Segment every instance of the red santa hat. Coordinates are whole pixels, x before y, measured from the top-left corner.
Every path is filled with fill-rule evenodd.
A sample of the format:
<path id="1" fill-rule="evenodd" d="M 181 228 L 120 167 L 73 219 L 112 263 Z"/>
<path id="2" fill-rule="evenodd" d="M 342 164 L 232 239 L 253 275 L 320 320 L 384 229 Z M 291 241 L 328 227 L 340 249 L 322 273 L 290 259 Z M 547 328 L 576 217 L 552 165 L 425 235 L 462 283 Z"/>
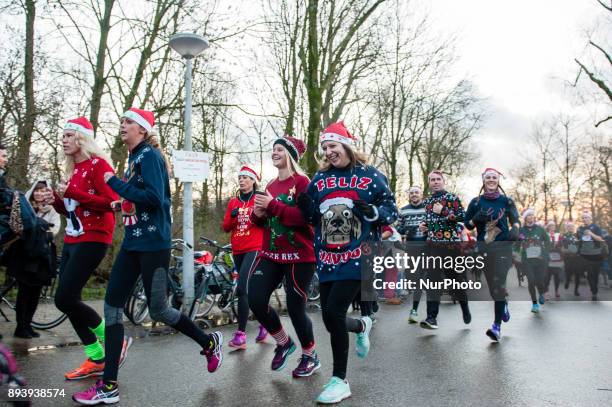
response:
<path id="1" fill-rule="evenodd" d="M 155 120 L 153 112 L 133 107 L 126 111 L 122 116 L 130 119 L 136 122 L 148 132 L 151 132 L 155 124 Z"/>
<path id="2" fill-rule="evenodd" d="M 342 190 L 340 191 L 335 191 L 325 196 L 319 206 L 320 213 L 324 214 L 331 206 L 336 205 L 344 204 L 351 209 L 354 207 L 354 202 L 360 199 L 356 191 L 352 190 Z"/>
<path id="3" fill-rule="evenodd" d="M 523 221 L 527 216 L 531 215 L 535 215 L 535 210 L 531 208 L 528 208 L 523 211 L 522 215 Z"/>
<path id="4" fill-rule="evenodd" d="M 350 146 L 355 146 L 357 141 L 356 137 L 351 134 L 347 129 L 343 121 L 338 121 L 340 122 L 333 123 L 327 126 L 320 136 L 320 144 L 326 141 L 333 141 L 341 143 Z"/>
<path id="5" fill-rule="evenodd" d="M 483 180 L 484 180 L 485 176 L 489 174 L 494 174 L 498 175 L 498 179 L 499 177 L 503 177 L 503 175 L 501 172 L 494 168 L 486 168 L 482 173 L 481 175 Z"/>
<path id="6" fill-rule="evenodd" d="M 75 119 L 68 120 L 64 127 L 64 130 L 73 130 L 92 138 L 94 137 L 94 131 L 92 125 L 87 118 L 83 117 L 79 117 Z"/>
<path id="7" fill-rule="evenodd" d="M 250 177 L 254 180 L 256 181 L 260 181 L 260 178 L 256 171 L 251 168 L 250 167 L 245 165 L 239 170 L 238 175 L 239 176 L 246 176 Z"/>

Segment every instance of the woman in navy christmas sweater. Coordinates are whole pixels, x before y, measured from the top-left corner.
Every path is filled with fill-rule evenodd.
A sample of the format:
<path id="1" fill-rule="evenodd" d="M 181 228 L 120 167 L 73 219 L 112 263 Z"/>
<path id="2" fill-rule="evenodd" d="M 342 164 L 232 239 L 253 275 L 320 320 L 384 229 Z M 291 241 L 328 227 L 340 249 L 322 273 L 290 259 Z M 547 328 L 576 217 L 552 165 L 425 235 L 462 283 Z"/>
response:
<path id="1" fill-rule="evenodd" d="M 292 372 L 294 377 L 304 377 L 312 375 L 321 365 L 316 354 L 312 322 L 306 313 L 307 296 L 306 292 L 314 274 L 313 232 L 296 205 L 297 196 L 306 190 L 309 180 L 298 165 L 298 161 L 307 149 L 302 141 L 293 137 L 285 136 L 273 142 L 272 163 L 278 170 L 278 176 L 266 186 L 266 193 L 260 193 L 255 196 L 255 205 L 251 217 L 254 223 L 263 226 L 263 239 L 261 252 L 256 263 L 250 272 L 248 287 L 249 306 L 258 320 L 277 342 L 271 366 L 272 370 L 282 370 L 286 365 L 288 356 L 296 350 L 296 345 L 286 332 L 276 311 L 269 306 L 269 301 L 272 294 L 284 278 L 288 313 L 301 345 L 302 353 L 299 364 Z"/>
<path id="2" fill-rule="evenodd" d="M 119 402 L 117 378 L 124 331 L 123 322 L 123 309 L 137 279 L 142 276 L 151 318 L 156 321 L 161 321 L 193 339 L 202 349 L 201 354 L 206 356 L 209 372 L 214 372 L 221 364 L 222 334 L 218 332 L 207 335 L 186 316 L 168 305 L 167 292 L 167 272 L 170 260 L 171 234 L 169 167 L 162 152 L 153 128 L 155 120 L 152 112 L 131 107 L 123 116 L 121 121 L 120 134 L 129 151 L 128 168 L 122 181 L 110 172 L 104 174 L 105 181 L 122 198 L 121 202 L 113 202 L 113 208 L 121 208 L 123 223 L 125 227 L 123 243 L 113 265 L 104 303 L 106 330 L 106 362 L 103 378 L 86 391 L 77 393 L 72 398 L 79 403 L 89 405 L 101 403 L 109 404 Z"/>
<path id="3" fill-rule="evenodd" d="M 501 322 L 508 322 L 510 318 L 506 296 L 505 284 L 508 271 L 512 265 L 512 241 L 517 240 L 520 226 L 518 211 L 513 200 L 507 196 L 499 183 L 502 173 L 492 168 L 486 168 L 482 174 L 483 184 L 480 195 L 472 199 L 465 214 L 464 224 L 469 230 L 477 228 L 478 254 L 485 257 L 484 272 L 491 297 L 494 301 L 494 322 L 491 328 L 486 331 L 486 335 L 498 342 L 501 338 Z"/>
<path id="4" fill-rule="evenodd" d="M 394 195 L 389 189 L 386 177 L 374 168 L 367 165 L 367 156 L 355 150 L 355 138 L 348 132 L 343 122 L 330 124 L 322 134 L 320 140 L 324 155 L 321 162 L 320 171 L 316 173 L 308 188 L 307 195 L 298 196 L 300 208 L 315 227 L 315 250 L 319 277 L 323 320 L 331 338 L 333 358 L 333 377 L 316 401 L 323 403 L 335 403 L 351 395 L 346 376 L 349 342 L 348 332 L 357 333 L 356 354 L 363 359 L 368 353 L 370 345 L 368 336 L 373 322 L 367 315 L 358 320 L 345 317 L 349 306 L 361 289 L 362 269 L 367 256 L 372 250 L 372 243 L 381 241 L 381 226 L 393 223 L 398 215 Z"/>

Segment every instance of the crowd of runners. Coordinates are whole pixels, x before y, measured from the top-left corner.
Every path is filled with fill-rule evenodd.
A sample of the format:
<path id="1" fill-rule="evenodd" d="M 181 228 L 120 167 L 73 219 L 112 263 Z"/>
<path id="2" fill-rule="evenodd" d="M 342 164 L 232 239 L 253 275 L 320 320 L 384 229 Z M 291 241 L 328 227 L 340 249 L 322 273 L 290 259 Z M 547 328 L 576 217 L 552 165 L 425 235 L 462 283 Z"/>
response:
<path id="1" fill-rule="evenodd" d="M 272 145 L 271 161 L 277 172 L 265 189 L 253 166 L 244 165 L 237 174 L 239 189 L 228 204 L 221 228 L 230 234 L 235 267 L 238 274 L 238 326 L 227 346 L 237 349 L 247 349 L 246 325 L 251 311 L 259 325 L 258 343 L 271 336 L 276 344 L 270 368 L 276 372 L 286 367 L 289 356 L 299 349 L 301 356 L 291 375 L 296 378 L 310 377 L 324 362 L 333 365 L 332 376 L 316 400 L 320 403 L 337 403 L 352 395 L 347 377 L 350 333 L 355 334 L 355 353 L 362 359 L 368 355 L 377 302 L 362 296 L 364 269 L 371 268 L 370 243 L 383 241 L 421 242 L 428 254 L 453 258 L 465 254 L 465 242 L 471 242 L 470 250 L 486 256 L 484 275 L 493 305 L 493 323 L 486 333 L 493 341 L 500 341 L 502 323 L 510 320 L 506 286 L 507 273 L 513 266 L 526 278 L 534 314 L 550 298 L 549 287 L 552 279 L 554 297 L 559 297 L 562 283 L 567 289 L 572 282 L 577 296 L 582 275 L 586 273 L 593 300 L 597 300 L 598 278 L 609 252 L 605 233 L 586 212 L 578 229 L 568 221 L 559 234 L 553 221 L 540 225 L 533 209 L 525 208 L 520 215 L 516 205 L 499 184 L 503 174 L 490 167 L 482 172 L 482 191 L 465 208 L 457 195 L 445 189 L 445 174 L 437 169 L 428 174 L 428 197 L 423 197 L 423 186 L 409 187 L 409 204 L 399 210 L 386 177 L 369 163 L 366 153 L 358 150 L 356 139 L 341 121 L 329 125 L 320 135 L 319 169 L 310 180 L 298 163 L 307 150 L 303 141 L 291 136 L 279 137 Z M 55 302 L 58 309 L 66 313 L 84 348 L 86 359 L 81 366 L 64 374 L 67 381 L 93 377 L 98 379 L 91 387 L 73 395 L 73 401 L 87 405 L 119 402 L 118 374 L 133 340 L 124 335 L 123 308 L 138 277 L 142 276 L 151 318 L 170 326 L 193 340 L 212 374 L 222 365 L 224 339 L 221 332 L 205 333 L 186 316 L 168 305 L 166 275 L 171 255 L 171 169 L 157 139 L 154 114 L 148 111 L 131 107 L 120 119 L 120 136 L 129 152 L 127 171 L 121 176 L 115 175 L 107 157 L 94 140 L 93 126 L 83 117 L 67 121 L 62 140 L 66 161 L 66 179 L 54 189 L 47 180 L 36 181 L 26 196 L 37 215 L 53 225 L 52 233 L 58 233 L 61 215 L 67 219 Z M 123 241 L 112 267 L 104 302 L 103 317 L 81 300 L 81 291 L 106 254 L 115 230 L 115 212 L 119 212 L 123 225 Z M 38 271 L 37 279 L 25 278 L 22 264 L 6 265 L 19 280 L 17 337 L 28 338 L 39 336 L 30 325 L 40 291 L 48 276 Z M 329 335 L 333 359 L 327 362 L 319 359 L 312 322 L 306 311 L 308 287 L 315 272 L 319 277 L 322 318 Z M 425 318 L 418 320 L 421 290 L 415 290 L 406 320 L 427 329 L 436 329 L 442 290 L 427 291 Z M 270 296 L 284 280 L 288 315 L 297 337 L 290 337 L 276 311 L 269 305 Z M 465 280 L 466 274 L 442 266 L 416 272 L 416 278 L 434 280 Z M 470 325 L 472 319 L 466 291 L 460 289 L 449 292 L 460 305 L 463 322 Z M 399 304 L 403 301 L 393 291 L 384 293 L 388 304 Z M 360 319 L 347 316 L 350 305 L 357 303 L 361 309 Z M 5 149 L 0 145 L 0 168 L 7 169 Z M 21 250 L 18 243 L 9 250 Z"/>

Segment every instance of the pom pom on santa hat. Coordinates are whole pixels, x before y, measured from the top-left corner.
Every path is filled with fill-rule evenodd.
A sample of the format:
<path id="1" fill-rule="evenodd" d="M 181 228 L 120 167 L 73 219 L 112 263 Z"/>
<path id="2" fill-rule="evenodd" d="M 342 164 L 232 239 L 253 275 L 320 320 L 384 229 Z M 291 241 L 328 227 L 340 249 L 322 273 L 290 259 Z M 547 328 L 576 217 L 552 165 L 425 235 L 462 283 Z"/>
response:
<path id="1" fill-rule="evenodd" d="M 356 137 L 351 134 L 346 127 L 343 121 L 338 121 L 340 122 L 333 123 L 327 126 L 322 133 L 320 137 L 320 144 L 326 141 L 333 141 L 350 146 L 355 146 L 357 141 Z"/>
<path id="2" fill-rule="evenodd" d="M 73 130 L 78 132 L 86 136 L 94 138 L 94 130 L 92 125 L 87 118 L 83 117 L 79 117 L 75 119 L 68 120 L 64 127 L 64 130 Z"/>
<path id="3" fill-rule="evenodd" d="M 155 124 L 155 118 L 153 112 L 133 107 L 124 113 L 122 117 L 128 118 L 136 122 L 148 132 L 152 131 Z"/>
<path id="4" fill-rule="evenodd" d="M 331 206 L 338 205 L 344 205 L 350 209 L 354 207 L 354 202 L 360 200 L 360 198 L 356 191 L 352 190 L 341 190 L 332 192 L 324 197 L 319 206 L 320 213 L 323 214 L 328 211 Z"/>

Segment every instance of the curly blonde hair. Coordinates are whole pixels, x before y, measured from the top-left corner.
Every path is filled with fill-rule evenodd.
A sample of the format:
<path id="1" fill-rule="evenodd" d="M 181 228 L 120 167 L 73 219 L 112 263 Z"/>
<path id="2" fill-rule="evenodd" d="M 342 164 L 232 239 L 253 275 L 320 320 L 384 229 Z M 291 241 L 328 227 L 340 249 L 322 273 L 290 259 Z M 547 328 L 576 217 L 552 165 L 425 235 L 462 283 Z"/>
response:
<path id="1" fill-rule="evenodd" d="M 95 141 L 93 138 L 75 130 L 69 130 L 74 131 L 76 139 L 76 145 L 80 147 L 82 153 L 89 159 L 96 157 L 104 160 L 110 164 L 110 158 Z M 72 176 L 74 171 L 75 163 L 73 156 L 67 156 L 65 158 L 65 175 L 69 180 Z"/>

